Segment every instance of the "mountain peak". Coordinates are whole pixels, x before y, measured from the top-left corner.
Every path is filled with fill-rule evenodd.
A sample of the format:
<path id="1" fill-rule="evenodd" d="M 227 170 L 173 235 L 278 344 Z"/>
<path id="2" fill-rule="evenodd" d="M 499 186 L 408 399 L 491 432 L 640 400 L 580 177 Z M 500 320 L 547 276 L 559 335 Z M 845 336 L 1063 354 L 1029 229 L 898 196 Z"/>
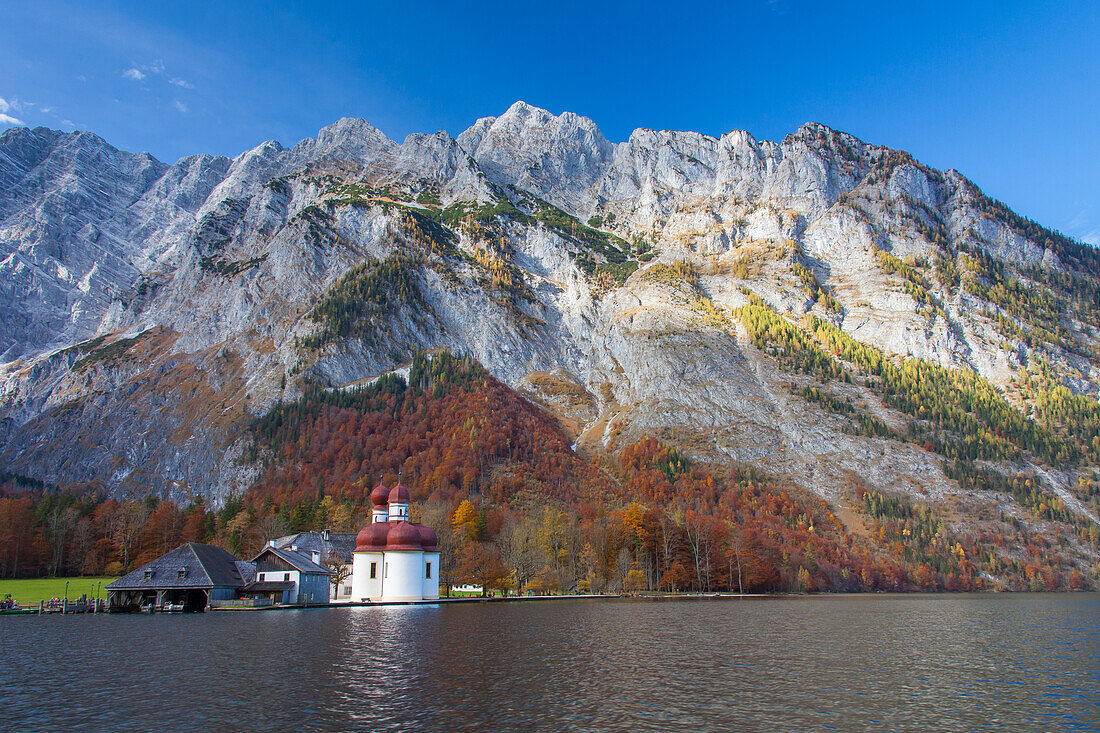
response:
<path id="1" fill-rule="evenodd" d="M 503 116 L 528 116 L 534 113 L 552 117 L 553 115 L 547 110 L 529 104 L 522 100 L 516 100 L 508 109 Z"/>
<path id="2" fill-rule="evenodd" d="M 521 121 L 527 125 L 538 127 L 545 126 L 553 126 L 578 127 L 598 133 L 602 136 L 597 125 L 592 119 L 567 110 L 557 115 L 543 108 L 531 105 L 519 99 L 510 106 L 505 113 L 493 121 L 493 125 L 506 124 L 514 121 Z"/>
<path id="3" fill-rule="evenodd" d="M 594 184 L 610 163 L 614 148 L 591 119 L 569 112 L 556 115 L 518 100 L 501 117 L 480 119 L 458 137 L 459 144 L 488 173 L 500 182 L 537 192 L 560 204 L 572 201 L 579 191 Z"/>
<path id="4" fill-rule="evenodd" d="M 318 141 L 335 139 L 343 137 L 357 137 L 363 139 L 380 139 L 389 141 L 388 137 L 365 119 L 356 117 L 342 117 L 335 122 L 322 128 L 319 132 L 317 139 Z"/>
<path id="5" fill-rule="evenodd" d="M 841 140 L 845 144 L 851 146 L 860 146 L 865 144 L 862 140 L 849 133 L 841 131 L 819 122 L 810 121 L 802 124 L 795 132 L 787 136 L 786 140 L 795 139 L 805 141 L 810 141 L 825 138 Z"/>

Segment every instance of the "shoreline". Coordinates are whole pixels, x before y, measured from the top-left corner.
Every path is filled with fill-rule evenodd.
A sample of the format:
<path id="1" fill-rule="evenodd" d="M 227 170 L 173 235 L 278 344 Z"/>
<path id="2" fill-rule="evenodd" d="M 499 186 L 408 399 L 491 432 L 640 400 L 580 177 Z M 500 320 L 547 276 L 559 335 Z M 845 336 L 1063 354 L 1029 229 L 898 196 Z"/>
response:
<path id="1" fill-rule="evenodd" d="M 936 592 L 801 593 L 757 593 L 661 594 L 657 593 L 637 595 L 603 594 L 577 594 L 533 596 L 440 598 L 432 600 L 372 602 L 349 602 L 318 604 L 293 604 L 256 607 L 233 607 L 211 608 L 201 612 L 188 612 L 188 614 L 211 612 L 259 612 L 331 609 L 415 606 L 435 606 L 457 604 L 487 604 L 566 601 L 601 601 L 614 600 L 659 602 L 682 601 L 724 601 L 748 599 L 850 598 L 856 596 L 905 598 L 918 596 L 933 597 L 995 597 L 1007 595 L 1018 596 L 1027 595 L 1044 596 L 1100 594 L 1100 591 L 1024 591 L 1020 592 L 987 591 L 958 593 Z M 97 613 L 76 611 L 40 613 L 29 610 L 0 610 L 0 616 L 79 615 L 145 615 L 134 612 L 101 610 Z M 184 612 L 161 612 L 156 614 L 178 615 Z"/>
<path id="2" fill-rule="evenodd" d="M 639 595 L 601 594 L 578 594 L 534 596 L 440 598 L 431 600 L 407 601 L 357 602 L 345 602 L 307 605 L 278 605 L 258 607 L 237 607 L 211 608 L 210 612 L 233 611 L 269 611 L 315 609 L 388 607 L 397 606 L 424 606 L 450 604 L 501 603 L 580 600 L 724 600 L 747 598 L 776 598 L 802 595 L 806 594 L 723 594 L 661 594 Z"/>

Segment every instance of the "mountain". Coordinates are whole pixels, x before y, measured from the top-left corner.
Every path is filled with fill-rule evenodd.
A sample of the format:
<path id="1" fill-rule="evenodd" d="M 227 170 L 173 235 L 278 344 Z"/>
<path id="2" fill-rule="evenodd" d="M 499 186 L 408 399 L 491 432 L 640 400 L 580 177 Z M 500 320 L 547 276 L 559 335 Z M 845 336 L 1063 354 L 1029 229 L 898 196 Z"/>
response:
<path id="1" fill-rule="evenodd" d="M 101 489 L 116 495 L 225 498 L 243 491 L 262 474 L 254 449 L 254 421 L 311 390 L 341 390 L 402 368 L 426 349 L 469 355 L 497 379 L 556 418 L 582 456 L 614 456 L 626 445 L 654 437 L 696 462 L 752 468 L 791 481 L 828 503 L 853 532 L 862 529 L 852 507 L 867 490 L 937 506 L 957 526 L 1015 523 L 1069 547 L 1076 566 L 1094 573 L 1100 486 L 1094 468 L 1100 456 L 1100 253 L 1013 213 L 955 170 L 936 171 L 907 155 L 810 122 L 777 143 L 736 130 L 717 138 L 691 132 L 636 130 L 626 142 L 610 143 L 591 120 L 568 112 L 557 116 L 518 101 L 501 116 L 481 119 L 459 136 L 414 134 L 397 144 L 363 120 L 342 119 L 289 149 L 271 140 L 233 159 L 198 154 L 168 166 L 149 155 L 119 151 L 92 133 L 13 128 L 0 135 L 0 471 L 60 486 Z"/>

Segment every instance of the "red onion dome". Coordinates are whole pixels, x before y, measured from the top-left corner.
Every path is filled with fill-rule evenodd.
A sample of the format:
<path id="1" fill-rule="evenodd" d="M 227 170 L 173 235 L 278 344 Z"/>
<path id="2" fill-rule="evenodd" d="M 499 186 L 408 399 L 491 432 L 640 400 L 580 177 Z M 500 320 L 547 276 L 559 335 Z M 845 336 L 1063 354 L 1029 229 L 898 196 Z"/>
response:
<path id="1" fill-rule="evenodd" d="M 410 495 L 406 487 L 400 482 L 389 492 L 388 501 L 391 504 L 397 503 L 404 504 L 409 504 L 411 500 Z"/>
<path id="2" fill-rule="evenodd" d="M 377 507 L 386 505 L 390 491 L 390 490 L 386 488 L 380 480 L 379 484 L 371 492 L 370 497 L 372 504 Z"/>
<path id="3" fill-rule="evenodd" d="M 436 551 L 438 547 L 437 533 L 429 527 L 419 524 L 418 528 L 420 536 L 421 545 L 424 551 Z"/>
<path id="4" fill-rule="evenodd" d="M 392 522 L 388 532 L 385 550 L 389 551 L 398 550 L 420 551 L 422 549 L 420 533 L 417 526 L 406 521 Z"/>
<path id="5" fill-rule="evenodd" d="M 389 529 L 386 522 L 376 522 L 365 527 L 357 534 L 356 541 L 356 552 L 373 552 L 385 549 L 387 542 L 387 536 Z"/>

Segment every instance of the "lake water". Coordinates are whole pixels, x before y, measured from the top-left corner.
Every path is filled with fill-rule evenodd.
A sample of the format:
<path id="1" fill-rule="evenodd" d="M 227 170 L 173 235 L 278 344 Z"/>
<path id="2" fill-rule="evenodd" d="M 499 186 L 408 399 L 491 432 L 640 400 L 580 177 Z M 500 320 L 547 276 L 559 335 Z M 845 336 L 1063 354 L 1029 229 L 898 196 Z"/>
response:
<path id="1" fill-rule="evenodd" d="M 28 616 L 0 617 L 0 717 L 5 730 L 85 727 L 112 730 L 542 730 L 705 731 L 930 730 L 1100 730 L 1100 594 L 1074 595 L 977 595 L 841 596 L 765 599 L 664 601 L 606 600 L 208 613 L 191 615 Z"/>

